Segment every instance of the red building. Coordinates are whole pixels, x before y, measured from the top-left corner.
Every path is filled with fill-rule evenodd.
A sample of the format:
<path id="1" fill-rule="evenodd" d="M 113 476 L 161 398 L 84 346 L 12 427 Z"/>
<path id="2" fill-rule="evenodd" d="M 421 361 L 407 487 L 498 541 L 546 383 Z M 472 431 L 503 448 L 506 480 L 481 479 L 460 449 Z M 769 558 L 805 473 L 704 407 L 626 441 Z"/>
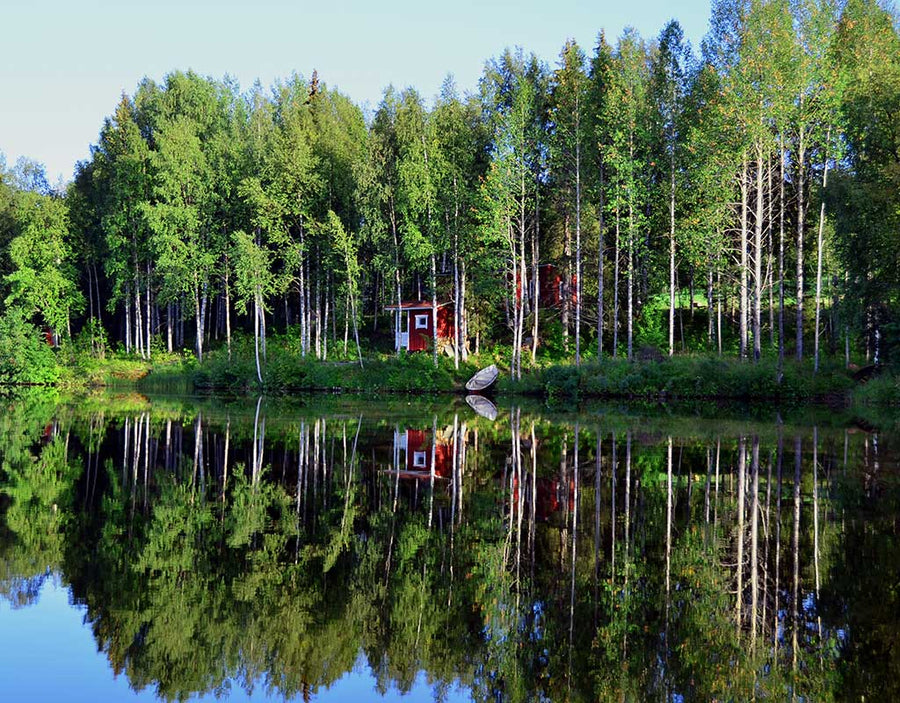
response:
<path id="1" fill-rule="evenodd" d="M 561 305 L 564 297 L 564 280 L 554 264 L 546 264 L 538 266 L 538 275 L 540 290 L 540 304 L 544 307 L 555 307 Z M 569 290 L 573 306 L 577 303 L 577 278 L 573 273 Z"/>
<path id="2" fill-rule="evenodd" d="M 419 302 L 403 302 L 400 306 L 394 305 L 385 306 L 385 310 L 393 312 L 397 315 L 397 325 L 395 345 L 395 349 L 405 349 L 409 351 L 420 351 L 428 349 L 434 337 L 432 312 L 433 308 L 430 302 L 421 301 Z M 437 339 L 452 339 L 455 334 L 452 306 L 450 302 L 438 303 L 437 312 Z"/>
<path id="3" fill-rule="evenodd" d="M 540 296 L 540 308 L 551 308 L 560 306 L 564 298 L 564 280 L 554 264 L 543 264 L 538 266 L 538 277 Z M 571 304 L 575 305 L 577 301 L 577 278 L 573 273 L 569 289 Z M 531 283 L 532 277 L 532 270 L 529 265 L 528 272 L 529 283 L 527 294 L 529 299 L 532 303 L 533 287 Z M 517 294 L 521 297 L 521 288 L 520 275 L 516 275 L 517 286 Z"/>

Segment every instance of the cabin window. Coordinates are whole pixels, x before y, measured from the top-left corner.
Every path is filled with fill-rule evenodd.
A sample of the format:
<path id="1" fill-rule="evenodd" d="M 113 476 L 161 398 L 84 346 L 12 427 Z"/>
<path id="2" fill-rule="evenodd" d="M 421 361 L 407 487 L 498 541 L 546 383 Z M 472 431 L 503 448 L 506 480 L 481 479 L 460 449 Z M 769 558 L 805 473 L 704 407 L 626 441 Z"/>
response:
<path id="1" fill-rule="evenodd" d="M 422 451 L 416 451 L 413 455 L 413 466 L 417 468 L 422 468 L 426 467 L 426 452 Z"/>
<path id="2" fill-rule="evenodd" d="M 425 314 L 416 314 L 415 317 L 415 329 L 428 329 L 428 323 L 429 315 Z"/>

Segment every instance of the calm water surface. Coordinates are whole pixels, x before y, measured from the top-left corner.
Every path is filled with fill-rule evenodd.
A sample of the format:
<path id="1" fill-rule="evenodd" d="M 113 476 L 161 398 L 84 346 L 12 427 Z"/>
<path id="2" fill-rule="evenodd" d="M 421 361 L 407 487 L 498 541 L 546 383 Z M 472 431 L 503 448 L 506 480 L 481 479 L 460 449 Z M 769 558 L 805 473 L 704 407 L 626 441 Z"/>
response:
<path id="1" fill-rule="evenodd" d="M 419 700 L 900 700 L 900 424 L 895 417 L 857 417 L 851 412 L 754 410 L 695 408 L 586 407 L 565 415 L 537 406 L 501 406 L 493 422 L 456 399 L 377 402 L 325 397 L 306 399 L 194 399 L 111 394 L 70 402 L 39 395 L 1 402 L 0 428 L 0 701 L 234 700 L 238 701 Z"/>

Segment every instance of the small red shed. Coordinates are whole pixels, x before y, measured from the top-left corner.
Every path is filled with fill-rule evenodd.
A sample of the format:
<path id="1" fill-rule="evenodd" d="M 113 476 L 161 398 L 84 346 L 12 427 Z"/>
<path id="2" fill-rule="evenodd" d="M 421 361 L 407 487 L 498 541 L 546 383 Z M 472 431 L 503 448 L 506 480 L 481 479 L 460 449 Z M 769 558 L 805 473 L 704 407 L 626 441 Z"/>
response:
<path id="1" fill-rule="evenodd" d="M 397 313 L 397 324 L 395 344 L 396 349 L 405 349 L 409 351 L 418 351 L 427 350 L 434 336 L 432 314 L 432 303 L 425 301 L 417 302 L 403 302 L 400 306 L 394 305 L 385 306 L 385 310 Z M 437 310 L 437 339 L 452 339 L 455 333 L 451 302 L 438 303 Z"/>
<path id="2" fill-rule="evenodd" d="M 540 296 L 540 305 L 544 308 L 553 308 L 561 306 L 564 298 L 564 279 L 554 264 L 543 264 L 538 266 L 538 277 Z M 571 278 L 571 283 L 569 289 L 572 306 L 577 303 L 577 277 L 574 273 Z M 527 292 L 529 300 L 533 303 L 533 281 L 530 281 Z M 517 285 L 517 295 L 521 297 L 521 276 L 517 273 L 516 277 Z M 529 279 L 531 278 L 532 270 L 529 266 L 528 273 Z"/>
<path id="3" fill-rule="evenodd" d="M 538 271 L 540 290 L 541 304 L 546 307 L 555 307 L 561 305 L 564 297 L 564 279 L 553 264 L 546 264 L 539 266 Z M 574 306 L 577 302 L 577 278 L 574 273 L 571 278 L 570 290 L 571 302 Z"/>

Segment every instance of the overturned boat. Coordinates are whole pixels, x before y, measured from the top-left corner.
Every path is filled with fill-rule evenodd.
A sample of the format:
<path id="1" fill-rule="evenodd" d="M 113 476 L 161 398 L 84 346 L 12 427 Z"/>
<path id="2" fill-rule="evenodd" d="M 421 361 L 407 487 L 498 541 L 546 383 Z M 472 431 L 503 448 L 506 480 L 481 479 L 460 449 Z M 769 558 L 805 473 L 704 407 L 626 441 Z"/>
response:
<path id="1" fill-rule="evenodd" d="M 476 372 L 466 384 L 466 389 L 471 392 L 483 392 L 492 386 L 496 381 L 499 375 L 499 371 L 496 365 L 492 364 Z"/>

